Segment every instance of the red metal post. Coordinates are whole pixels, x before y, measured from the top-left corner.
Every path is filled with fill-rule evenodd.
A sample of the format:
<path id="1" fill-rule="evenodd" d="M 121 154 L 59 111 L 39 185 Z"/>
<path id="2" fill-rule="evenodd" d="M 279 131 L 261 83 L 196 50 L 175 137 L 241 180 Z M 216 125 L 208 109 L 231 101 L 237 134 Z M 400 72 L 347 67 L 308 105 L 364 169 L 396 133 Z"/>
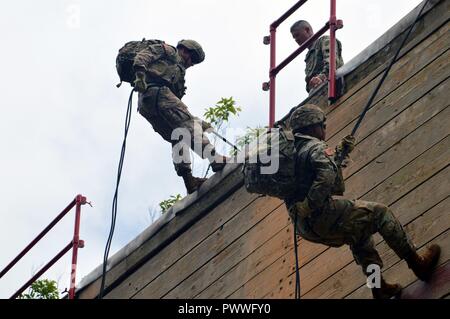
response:
<path id="1" fill-rule="evenodd" d="M 270 77 L 269 86 L 270 93 L 269 102 L 270 107 L 269 114 L 269 127 L 272 128 L 274 124 L 275 120 L 275 110 L 276 96 L 275 92 L 276 86 L 276 75 L 273 71 L 276 66 L 276 27 L 271 26 L 270 31 L 270 69 L 269 73 Z"/>
<path id="2" fill-rule="evenodd" d="M 22 252 L 11 261 L 0 273 L 0 278 L 1 278 L 20 260 L 31 248 L 35 246 L 37 242 L 49 232 L 76 204 L 76 198 L 53 220 L 28 246 L 24 248 Z"/>
<path id="3" fill-rule="evenodd" d="M 287 11 L 278 19 L 270 25 L 270 59 L 269 82 L 269 127 L 272 128 L 274 124 L 275 120 L 276 88 L 276 74 L 279 73 L 274 71 L 276 67 L 276 28 L 298 9 L 300 7 L 308 0 L 300 0 Z"/>
<path id="4" fill-rule="evenodd" d="M 43 237 L 70 211 L 72 207 L 76 206 L 76 210 L 74 232 L 73 240 L 64 248 L 49 262 L 13 295 L 12 294 L 11 299 L 15 299 L 28 287 L 59 260 L 59 259 L 73 247 L 71 277 L 71 281 L 69 295 L 69 299 L 74 299 L 75 295 L 75 287 L 76 271 L 78 248 L 84 248 L 84 241 L 79 239 L 79 235 L 81 211 L 81 205 L 87 204 L 86 197 L 78 194 L 73 201 L 36 237 L 28 246 L 1 271 L 0 278 L 4 275 Z"/>
<path id="5" fill-rule="evenodd" d="M 81 214 L 81 205 L 84 205 L 86 202 L 86 198 L 81 195 L 76 195 L 76 208 L 75 221 L 74 230 L 72 255 L 71 274 L 71 280 L 69 292 L 69 299 L 74 299 L 75 295 L 76 272 L 77 262 L 78 248 L 84 248 L 84 242 L 79 239 L 80 220 Z"/>
<path id="6" fill-rule="evenodd" d="M 336 31 L 337 27 L 336 10 L 336 0 L 330 0 L 330 22 L 329 20 L 330 28 L 330 56 L 329 79 L 328 87 L 329 95 L 329 100 L 334 100 L 336 96 L 336 38 Z"/>

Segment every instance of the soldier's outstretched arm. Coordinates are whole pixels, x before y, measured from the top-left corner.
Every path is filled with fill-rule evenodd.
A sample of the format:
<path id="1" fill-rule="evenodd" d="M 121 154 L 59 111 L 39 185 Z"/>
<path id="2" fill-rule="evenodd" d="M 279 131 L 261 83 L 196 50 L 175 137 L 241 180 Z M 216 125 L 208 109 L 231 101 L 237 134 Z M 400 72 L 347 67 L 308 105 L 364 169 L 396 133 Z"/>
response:
<path id="1" fill-rule="evenodd" d="M 311 151 L 309 160 L 315 174 L 315 178 L 309 191 L 307 196 L 309 205 L 313 209 L 319 209 L 326 203 L 326 199 L 331 195 L 336 177 L 337 175 L 336 168 L 331 159 L 326 153 L 327 145 L 324 143 L 319 144 Z"/>

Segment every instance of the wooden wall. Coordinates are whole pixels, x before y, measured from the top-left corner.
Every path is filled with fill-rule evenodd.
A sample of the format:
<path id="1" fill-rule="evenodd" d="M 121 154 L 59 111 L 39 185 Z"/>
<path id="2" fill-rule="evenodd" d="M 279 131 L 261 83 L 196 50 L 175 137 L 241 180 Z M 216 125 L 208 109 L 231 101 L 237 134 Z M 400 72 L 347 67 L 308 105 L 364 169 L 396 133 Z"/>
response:
<path id="1" fill-rule="evenodd" d="M 450 253 L 449 225 L 450 163 L 449 52 L 449 1 L 445 1 L 422 21 L 421 30 L 408 45 L 393 68 L 357 134 L 358 145 L 352 155 L 352 162 L 345 172 L 347 189 L 346 197 L 382 202 L 390 206 L 421 252 L 429 243 L 438 243 L 443 247 L 439 270 L 432 289 L 417 280 L 404 261 L 400 261 L 379 235 L 375 236 L 378 250 L 385 264 L 383 271 L 387 281 L 401 283 L 405 288 L 405 297 L 442 298 L 450 293 L 449 263 Z M 280 200 L 248 194 L 242 187 L 124 280 L 108 294 L 106 298 L 293 298 L 295 277 L 292 226 L 284 205 Z M 301 290 L 303 298 L 371 298 L 370 290 L 365 287 L 365 276 L 354 262 L 349 247 L 331 248 L 299 239 Z M 386 57 L 385 61 L 366 74 L 334 105 L 328 108 L 328 142 L 332 147 L 344 136 L 349 133 L 388 62 Z"/>

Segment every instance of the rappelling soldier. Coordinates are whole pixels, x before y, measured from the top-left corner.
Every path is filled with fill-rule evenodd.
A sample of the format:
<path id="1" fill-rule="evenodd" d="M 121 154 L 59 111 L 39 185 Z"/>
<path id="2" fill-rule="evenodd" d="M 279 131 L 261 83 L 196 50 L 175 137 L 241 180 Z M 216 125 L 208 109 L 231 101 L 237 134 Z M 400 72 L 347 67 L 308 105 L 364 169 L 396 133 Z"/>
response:
<path id="1" fill-rule="evenodd" d="M 382 268 L 383 263 L 375 247 L 372 235 L 378 232 L 398 257 L 405 260 L 409 267 L 420 280 L 427 281 L 438 261 L 440 254 L 440 247 L 432 244 L 422 255 L 418 255 L 415 247 L 390 208 L 380 203 L 359 200 L 335 199 L 333 195 L 343 195 L 345 188 L 344 181 L 338 159 L 344 157 L 354 148 L 355 142 L 352 136 L 345 137 L 335 150 L 331 150 L 324 141 L 326 134 L 326 118 L 324 113 L 318 106 L 307 104 L 296 109 L 291 116 L 290 125 L 295 137 L 295 147 L 297 166 L 296 174 L 298 182 L 295 196 L 285 200 L 292 222 L 296 221 L 296 230 L 299 235 L 309 241 L 335 247 L 349 245 L 357 264 L 361 266 L 365 275 L 369 275 L 368 266 L 376 265 Z M 381 286 L 372 288 L 373 297 L 378 299 L 389 298 L 400 295 L 401 289 L 400 285 L 387 283 L 381 278 Z"/>

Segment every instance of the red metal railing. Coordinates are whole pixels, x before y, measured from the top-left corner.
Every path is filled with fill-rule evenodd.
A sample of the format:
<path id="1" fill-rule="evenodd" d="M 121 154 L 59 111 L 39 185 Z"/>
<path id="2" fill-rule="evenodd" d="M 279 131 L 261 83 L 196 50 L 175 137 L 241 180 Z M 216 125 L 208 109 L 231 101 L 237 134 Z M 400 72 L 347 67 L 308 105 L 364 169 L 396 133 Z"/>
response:
<path id="1" fill-rule="evenodd" d="M 329 100 L 334 100 L 336 97 L 336 38 L 335 31 L 343 27 L 343 21 L 336 19 L 336 0 L 330 0 L 330 19 L 324 26 L 277 66 L 276 63 L 276 31 L 277 27 L 296 11 L 300 7 L 308 1 L 306 0 L 300 0 L 277 20 L 270 25 L 270 36 L 264 37 L 264 44 L 270 44 L 270 59 L 269 82 L 263 83 L 263 90 L 270 90 L 269 105 L 270 103 L 269 120 L 269 126 L 272 127 L 275 121 L 276 85 L 276 75 L 295 58 L 311 45 L 315 41 L 327 31 L 330 30 L 330 67 L 328 81 Z"/>
<path id="2" fill-rule="evenodd" d="M 64 247 L 61 251 L 18 290 L 9 299 L 15 299 L 54 264 L 72 248 L 72 258 L 71 279 L 69 293 L 69 299 L 74 299 L 75 293 L 75 285 L 78 248 L 84 248 L 84 241 L 79 239 L 80 222 L 81 212 L 81 205 L 87 204 L 86 197 L 78 194 L 74 199 L 50 224 L 28 245 L 0 272 L 0 279 L 22 258 L 67 214 L 74 206 L 76 207 L 75 218 L 74 233 L 72 241 Z"/>

